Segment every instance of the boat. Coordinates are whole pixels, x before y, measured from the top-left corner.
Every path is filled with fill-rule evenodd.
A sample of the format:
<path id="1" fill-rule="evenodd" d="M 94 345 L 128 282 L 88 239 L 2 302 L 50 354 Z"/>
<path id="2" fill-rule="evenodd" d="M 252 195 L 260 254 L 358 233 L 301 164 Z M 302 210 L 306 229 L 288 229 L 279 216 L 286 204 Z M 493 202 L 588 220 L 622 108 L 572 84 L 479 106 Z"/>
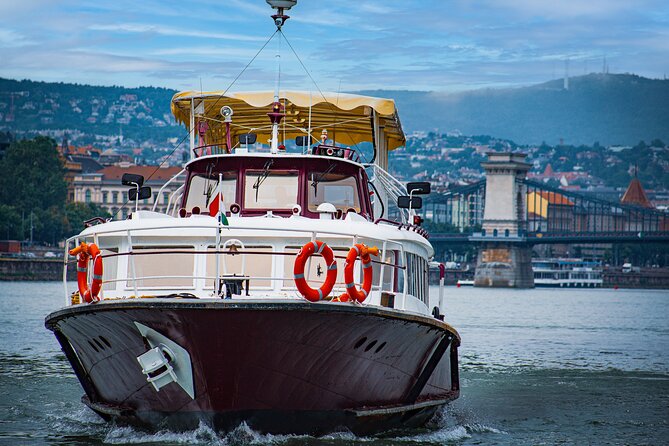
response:
<path id="1" fill-rule="evenodd" d="M 172 193 L 165 213 L 137 210 L 124 220 L 93 219 L 81 233 L 65 241 L 65 263 L 77 262 L 78 290 L 70 294 L 65 284 L 65 306 L 47 316 L 44 325 L 53 332 L 84 390 L 82 402 L 106 420 L 153 429 L 188 430 L 204 423 L 217 430 L 230 430 L 243 423 L 260 432 L 322 434 L 343 428 L 360 435 L 424 425 L 438 409 L 459 397 L 458 348 L 461 336 L 445 321 L 438 296 L 428 294 L 428 260 L 435 254 L 416 212 L 423 194 L 429 193 L 429 183 L 401 183 L 387 173 L 388 153 L 406 142 L 393 100 L 335 93 L 276 90 L 272 92 L 180 92 L 170 102 L 175 119 L 189 128 L 190 161 L 161 189 L 185 176 L 185 182 Z M 135 203 L 153 194 L 131 167 L 122 179 Z M 277 11 L 273 17 L 279 30 L 291 1 L 268 0 Z M 365 162 L 360 143 L 369 143 L 373 157 Z"/>
<path id="2" fill-rule="evenodd" d="M 602 270 L 601 263 L 594 261 L 586 261 L 582 259 L 559 259 L 555 258 L 541 259 L 532 259 L 532 267 L 534 275 L 534 282 L 536 287 L 602 287 L 603 283 Z"/>

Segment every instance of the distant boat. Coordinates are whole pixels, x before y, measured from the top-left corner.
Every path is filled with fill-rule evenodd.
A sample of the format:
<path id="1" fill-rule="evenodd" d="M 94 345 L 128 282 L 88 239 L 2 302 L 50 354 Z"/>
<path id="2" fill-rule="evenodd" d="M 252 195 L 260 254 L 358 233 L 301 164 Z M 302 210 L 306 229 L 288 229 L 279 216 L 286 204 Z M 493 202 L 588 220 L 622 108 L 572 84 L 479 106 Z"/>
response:
<path id="1" fill-rule="evenodd" d="M 532 259 L 532 265 L 534 276 L 534 282 L 536 287 L 601 287 L 603 283 L 601 263 L 592 261 L 585 261 L 582 259 Z"/>

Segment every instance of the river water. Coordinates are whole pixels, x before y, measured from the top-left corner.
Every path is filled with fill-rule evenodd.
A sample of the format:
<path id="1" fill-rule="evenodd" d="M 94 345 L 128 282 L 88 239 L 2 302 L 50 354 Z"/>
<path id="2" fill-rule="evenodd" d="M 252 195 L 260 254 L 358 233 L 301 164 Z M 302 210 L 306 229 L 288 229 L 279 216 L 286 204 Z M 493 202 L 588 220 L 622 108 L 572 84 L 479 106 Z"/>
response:
<path id="1" fill-rule="evenodd" d="M 216 433 L 204 425 L 194 431 L 148 433 L 103 422 L 79 401 L 83 392 L 52 334 L 43 327 L 44 316 L 64 303 L 61 283 L 0 282 L 0 445 L 174 444 L 265 445 L 420 445 L 443 444 L 468 445 L 547 445 L 562 444 L 669 445 L 669 291 L 625 290 L 497 290 L 447 287 L 447 321 L 459 330 L 463 341 L 460 349 L 461 397 L 435 417 L 427 428 L 361 438 L 340 431 L 323 437 L 260 435 L 244 425 L 229 433 Z"/>

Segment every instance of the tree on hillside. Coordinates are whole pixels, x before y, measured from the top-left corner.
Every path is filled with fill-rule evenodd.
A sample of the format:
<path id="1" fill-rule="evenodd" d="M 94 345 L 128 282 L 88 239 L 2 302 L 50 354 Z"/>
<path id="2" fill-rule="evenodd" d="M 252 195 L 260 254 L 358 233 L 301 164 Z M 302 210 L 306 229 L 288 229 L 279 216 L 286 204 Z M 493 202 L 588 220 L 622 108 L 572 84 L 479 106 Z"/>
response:
<path id="1" fill-rule="evenodd" d="M 75 203 L 68 203 L 65 208 L 64 237 L 69 237 L 78 233 L 84 229 L 83 222 L 91 218 L 96 217 L 108 218 L 112 216 L 102 207 L 94 203 L 83 203 L 77 202 Z"/>
<path id="2" fill-rule="evenodd" d="M 67 186 L 64 178 L 65 169 L 56 149 L 56 143 L 50 138 L 40 136 L 32 140 L 24 140 L 12 143 L 0 163 L 0 203 L 14 207 L 18 211 L 22 211 L 26 213 L 37 210 L 45 210 L 53 206 L 62 208 L 65 203 L 67 191 Z"/>

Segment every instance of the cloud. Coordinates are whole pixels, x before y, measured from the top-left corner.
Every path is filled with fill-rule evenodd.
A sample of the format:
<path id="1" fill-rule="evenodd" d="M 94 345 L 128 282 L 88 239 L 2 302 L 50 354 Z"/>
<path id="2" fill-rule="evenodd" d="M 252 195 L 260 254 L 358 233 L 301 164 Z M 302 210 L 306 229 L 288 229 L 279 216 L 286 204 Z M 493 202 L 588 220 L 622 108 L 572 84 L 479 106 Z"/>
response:
<path id="1" fill-rule="evenodd" d="M 29 45 L 35 42 L 32 42 L 25 36 L 21 34 L 10 29 L 6 29 L 0 28 L 0 47 L 16 47 Z"/>
<path id="2" fill-rule="evenodd" d="M 189 37 L 211 39 L 235 40 L 242 41 L 263 41 L 267 39 L 263 37 L 258 37 L 241 34 L 213 32 L 200 31 L 196 29 L 180 28 L 164 26 L 154 24 L 136 23 L 121 23 L 112 25 L 98 24 L 93 24 L 87 27 L 91 31 L 106 31 L 126 33 L 141 33 L 156 34 L 174 37 Z"/>
<path id="3" fill-rule="evenodd" d="M 291 11 L 284 32 L 322 89 L 335 89 L 409 88 L 444 90 L 536 83 L 561 75 L 567 57 L 575 74 L 599 68 L 605 56 L 612 69 L 661 78 L 669 69 L 669 5 L 665 0 L 567 0 L 549 2 L 536 0 L 429 0 L 410 2 L 399 0 L 342 0 L 327 2 L 302 0 Z M 180 87 L 190 84 L 199 89 L 199 78 L 212 83 L 227 84 L 248 62 L 274 30 L 269 16 L 273 11 L 262 0 L 197 0 L 173 3 L 159 0 L 100 2 L 96 0 L 24 0 L 20 2 L 0 2 L 0 14 L 7 19 L 0 28 L 0 75 L 82 82 L 92 78 L 94 83 L 151 84 Z M 276 42 L 271 42 L 239 81 L 238 86 L 253 89 L 273 88 Z M 282 47 L 282 76 L 286 85 L 309 89 L 310 80 L 284 43 Z"/>

